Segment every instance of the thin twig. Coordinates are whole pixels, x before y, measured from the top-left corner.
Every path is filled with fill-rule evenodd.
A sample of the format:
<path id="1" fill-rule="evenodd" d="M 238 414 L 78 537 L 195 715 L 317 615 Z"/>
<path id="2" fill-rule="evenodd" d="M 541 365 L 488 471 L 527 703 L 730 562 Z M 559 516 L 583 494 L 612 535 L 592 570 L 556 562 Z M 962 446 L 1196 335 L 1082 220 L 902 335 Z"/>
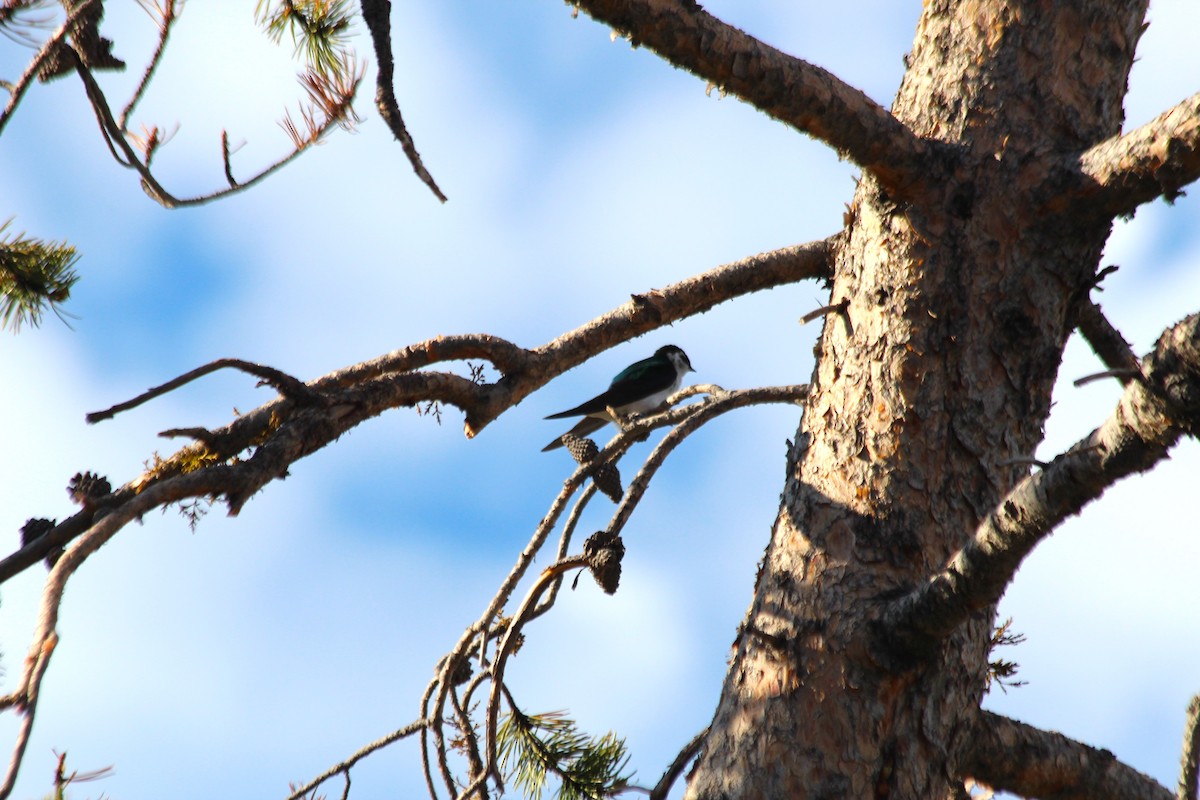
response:
<path id="1" fill-rule="evenodd" d="M 424 731 L 428 726 L 428 719 L 418 719 L 364 746 L 339 763 L 333 766 L 303 786 L 293 791 L 285 800 L 300 800 L 330 779 L 339 774 L 346 775 L 346 791 L 349 791 L 349 770 L 362 759 L 383 748 L 414 733 Z"/>
<path id="2" fill-rule="evenodd" d="M 68 53 L 81 80 L 104 138 L 116 161 L 124 166 L 135 170 L 142 179 L 144 190 L 154 199 L 165 207 L 172 208 L 179 206 L 181 202 L 168 192 L 157 180 L 126 138 L 125 133 L 114 118 L 106 96 L 81 57 L 72 48 Z"/>
<path id="3" fill-rule="evenodd" d="M 11 794 L 23 760 L 35 719 L 41 683 L 53 652 L 58 644 L 58 635 L 51 631 L 40 643 L 36 655 L 32 656 L 32 662 L 28 667 L 28 673 L 19 692 L 22 697 L 20 702 L 23 719 L 16 738 L 9 766 L 3 783 L 0 787 L 0 800 L 5 800 Z"/>
<path id="4" fill-rule="evenodd" d="M 237 369 L 260 378 L 262 382 L 276 388 L 279 393 L 296 401 L 309 403 L 319 401 L 321 395 L 296 378 L 274 368 L 234 358 L 223 358 L 194 369 L 165 383 L 150 389 L 134 398 L 101 411 L 87 414 L 85 420 L 92 424 L 108 419 L 176 389 L 196 379 L 225 368 Z"/>
<path id="5" fill-rule="evenodd" d="M 473 726 L 467 713 L 459 699 L 457 691 L 451 688 L 450 696 L 461 735 L 460 740 L 467 757 L 469 765 L 469 775 L 473 777 L 484 774 L 484 766 L 480 756 L 477 737 Z M 480 789 L 480 800 L 486 800 L 487 796 L 486 784 Z"/>

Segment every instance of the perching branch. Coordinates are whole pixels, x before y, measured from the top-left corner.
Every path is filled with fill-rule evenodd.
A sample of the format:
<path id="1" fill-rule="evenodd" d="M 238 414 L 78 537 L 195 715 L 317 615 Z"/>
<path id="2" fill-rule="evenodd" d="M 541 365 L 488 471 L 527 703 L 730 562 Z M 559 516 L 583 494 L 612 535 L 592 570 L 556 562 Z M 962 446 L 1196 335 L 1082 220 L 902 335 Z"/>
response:
<path id="1" fill-rule="evenodd" d="M 723 92 L 732 93 L 775 119 L 828 144 L 873 175 L 896 197 L 909 198 L 927 188 L 930 163 L 936 144 L 920 138 L 875 101 L 826 70 L 782 52 L 707 13 L 699 3 L 682 0 L 571 0 L 572 4 L 631 39 L 633 46 L 646 46 L 673 65 L 688 70 Z"/>
<path id="2" fill-rule="evenodd" d="M 1056 800 L 1170 800 L 1172 794 L 1159 783 L 1118 760 L 1111 752 L 1091 747 L 1056 732 L 1050 732 L 986 711 L 981 711 L 972 733 L 965 738 L 972 744 L 962 766 L 963 775 L 995 789 L 1014 793 L 1023 797 L 1052 797 Z"/>
<path id="3" fill-rule="evenodd" d="M 1077 165 L 1084 181 L 1071 204 L 1085 206 L 1095 215 L 1105 219 L 1132 214 L 1139 206 L 1160 196 L 1171 202 L 1180 195 L 1182 187 L 1200 178 L 1200 92 L 1188 98 L 1139 128 L 1096 145 L 1082 154 Z"/>
<path id="4" fill-rule="evenodd" d="M 619 535 L 657 468 L 680 442 L 706 422 L 727 411 L 755 403 L 798 402 L 806 395 L 806 386 L 768 387 L 727 392 L 716 387 L 694 386 L 677 393 L 668 402 L 677 402 L 699 392 L 713 392 L 712 396 L 699 403 L 674 408 L 663 413 L 635 418 L 589 463 L 582 464 L 566 482 L 511 571 L 479 619 L 466 630 L 453 649 L 442 660 L 436 675 L 424 694 L 420 714 L 431 721 L 433 760 L 427 735 L 422 738 L 427 778 L 432 783 L 429 766 L 435 759 L 445 784 L 455 794 L 457 782 L 448 767 L 446 739 L 442 732 L 446 701 L 452 697 L 453 687 L 468 680 L 462 666 L 477 658 L 481 672 L 470 680 L 462 701 L 465 707 L 485 680 L 491 683 L 483 733 L 486 756 L 481 769 L 472 773 L 464 797 L 484 790 L 490 778 L 501 786 L 497 760 L 496 732 L 505 664 L 523 638 L 523 628 L 553 606 L 553 597 L 566 572 L 587 566 L 605 591 L 614 591 L 619 573 L 619 557 L 624 548 Z M 593 485 L 584 486 L 596 463 L 610 463 L 621 457 L 633 443 L 644 438 L 652 429 L 672 425 L 672 430 L 654 449 L 632 483 L 608 526 L 588 539 L 581 555 L 563 557 L 579 508 L 594 491 Z M 582 490 L 582 497 L 565 526 L 557 558 L 539 577 L 514 616 L 497 619 L 565 511 L 571 497 Z M 494 660 L 485 655 L 490 640 L 499 640 Z"/>
<path id="5" fill-rule="evenodd" d="M 1053 460 L 1045 469 L 1022 480 L 981 523 L 976 532 L 945 569 L 931 577 L 927 583 L 891 603 L 882 620 L 881 639 L 914 654 L 935 645 L 966 620 L 972 612 L 998 601 L 1025 556 L 1064 520 L 1101 495 L 1119 479 L 1155 466 L 1184 433 L 1195 435 L 1200 429 L 1200 315 L 1191 316 L 1166 331 L 1143 363 L 1144 381 L 1130 383 L 1112 415 L 1093 433 Z"/>
<path id="6" fill-rule="evenodd" d="M 289 430 L 289 441 L 307 440 L 302 455 L 321 448 L 358 423 L 391 408 L 435 399 L 450 402 L 465 411 L 467 436 L 476 435 L 485 425 L 551 379 L 604 350 L 656 328 L 704 311 L 741 295 L 810 278 L 827 277 L 837 237 L 784 248 L 726 264 L 663 289 L 644 294 L 537 349 L 527 350 L 496 336 L 484 335 L 438 337 L 326 375 L 307 386 L 325 399 L 326 414 L 305 417 L 305 423 Z M 205 441 L 188 446 L 155 464 L 147 473 L 113 493 L 113 503 L 119 505 L 149 484 L 211 464 L 221 464 L 267 441 L 297 410 L 294 403 L 283 397 L 254 410 L 213 431 Z M 0 561 L 0 584 L 42 560 L 52 550 L 65 546 L 91 525 L 93 512 L 85 510 L 60 522 L 50 532 Z M 417 371 L 438 363 L 468 359 L 489 361 L 502 375 L 496 383 L 477 385 L 452 373 Z M 264 474 L 245 485 L 259 488 L 282 473 Z M 118 413 L 135 400 L 97 414 Z M 213 364 L 245 364 L 232 359 Z M 280 461 L 278 469 L 285 470 L 289 463 Z"/>

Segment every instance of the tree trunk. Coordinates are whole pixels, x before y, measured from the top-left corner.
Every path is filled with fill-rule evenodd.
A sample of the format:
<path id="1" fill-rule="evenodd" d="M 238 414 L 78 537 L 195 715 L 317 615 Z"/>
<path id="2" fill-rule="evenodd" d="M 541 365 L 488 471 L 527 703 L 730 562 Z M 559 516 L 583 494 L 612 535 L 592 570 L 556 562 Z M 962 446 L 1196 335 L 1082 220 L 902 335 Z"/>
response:
<path id="1" fill-rule="evenodd" d="M 1091 286 L 1112 220 L 1100 212 L 1089 217 L 1053 202 L 1081 151 L 1119 132 L 1126 84 L 1147 3 L 927 1 L 893 114 L 943 153 L 940 172 L 887 192 L 871 174 L 860 181 L 838 254 L 830 302 L 844 309 L 826 316 L 812 387 L 789 463 L 782 504 L 705 748 L 689 783 L 689 798 L 770 797 L 962 797 L 962 764 L 980 709 L 994 609 L 979 613 L 945 640 L 900 644 L 881 620 L 886 601 L 923 583 L 949 559 L 1026 470 L 1011 460 L 1030 456 L 1041 439 L 1062 350 L 1074 324 L 1075 307 Z"/>

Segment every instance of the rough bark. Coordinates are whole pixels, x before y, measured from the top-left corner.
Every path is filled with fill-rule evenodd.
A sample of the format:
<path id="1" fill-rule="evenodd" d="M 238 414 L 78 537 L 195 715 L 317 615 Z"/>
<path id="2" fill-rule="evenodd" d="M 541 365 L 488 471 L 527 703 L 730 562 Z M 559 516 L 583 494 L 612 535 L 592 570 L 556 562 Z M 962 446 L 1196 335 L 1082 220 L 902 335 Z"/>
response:
<path id="1" fill-rule="evenodd" d="M 1088 746 L 1056 732 L 1043 731 L 1023 723 L 985 711 L 981 713 L 978 724 L 973 732 L 964 767 L 966 773 L 992 788 L 1016 793 L 1024 797 L 1046 797 L 1058 800 L 1089 800 L 1100 797 L 1116 800 L 1170 800 L 1172 793 L 1149 777 L 1120 762 L 1112 752 Z"/>
<path id="2" fill-rule="evenodd" d="M 1070 216 L 1073 206 L 1056 201 L 1085 180 L 1079 175 L 1048 184 L 1045 177 L 1120 130 L 1124 90 L 1147 3 L 939 2 L 926 3 L 893 114 L 917 135 L 945 145 L 928 165 L 926 191 L 911 191 L 901 203 L 870 170 L 859 184 L 845 243 L 836 256 L 831 303 L 846 303 L 846 314 L 827 318 L 777 520 L 707 742 L 689 785 L 688 797 L 959 797 L 970 734 L 977 725 L 994 608 L 979 609 L 921 658 L 899 658 L 872 638 L 889 603 L 939 572 L 1020 476 L 1020 469 L 1005 461 L 1032 453 L 1041 438 L 1062 350 L 1094 275 L 1112 221 L 1106 215 Z"/>

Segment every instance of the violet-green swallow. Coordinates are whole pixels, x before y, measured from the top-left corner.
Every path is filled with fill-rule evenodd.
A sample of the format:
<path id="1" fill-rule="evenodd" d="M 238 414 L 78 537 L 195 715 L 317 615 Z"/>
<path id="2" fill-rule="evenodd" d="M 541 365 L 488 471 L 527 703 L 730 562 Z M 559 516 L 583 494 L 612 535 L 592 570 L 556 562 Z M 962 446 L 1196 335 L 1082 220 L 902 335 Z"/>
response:
<path id="1" fill-rule="evenodd" d="M 678 389 L 685 373 L 694 371 L 686 354 L 677 346 L 667 345 L 658 349 L 653 356 L 634 363 L 617 374 L 605 392 L 571 409 L 547 416 L 546 420 L 585 415 L 568 433 L 578 436 L 586 436 L 614 420 L 607 411 L 610 407 L 621 415 L 645 413 L 659 408 L 667 398 Z M 545 452 L 562 446 L 561 436 L 541 450 Z"/>

